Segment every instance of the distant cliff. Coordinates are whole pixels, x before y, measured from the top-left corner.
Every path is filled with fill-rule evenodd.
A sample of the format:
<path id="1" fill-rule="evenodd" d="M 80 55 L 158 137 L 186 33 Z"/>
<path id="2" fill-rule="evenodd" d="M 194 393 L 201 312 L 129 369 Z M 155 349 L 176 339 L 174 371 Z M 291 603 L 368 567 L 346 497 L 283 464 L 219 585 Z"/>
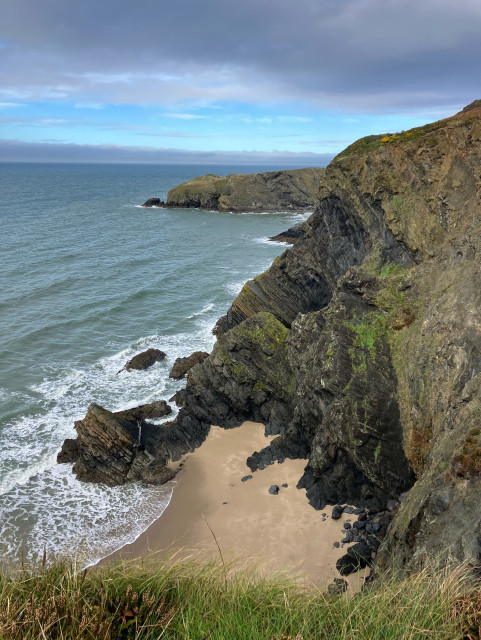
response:
<path id="1" fill-rule="evenodd" d="M 169 191 L 166 206 L 184 208 L 194 207 L 222 211 L 245 212 L 300 211 L 313 210 L 317 203 L 320 182 L 325 170 L 321 168 L 305 168 L 301 169 L 249 174 L 231 174 L 226 177 L 221 177 L 211 174 L 195 178 L 174 188 Z"/>

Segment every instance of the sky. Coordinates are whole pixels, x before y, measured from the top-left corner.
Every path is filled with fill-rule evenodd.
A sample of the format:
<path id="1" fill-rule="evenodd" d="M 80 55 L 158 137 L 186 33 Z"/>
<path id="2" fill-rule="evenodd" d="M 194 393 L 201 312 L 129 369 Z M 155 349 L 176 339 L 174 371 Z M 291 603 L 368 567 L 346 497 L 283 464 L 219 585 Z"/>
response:
<path id="1" fill-rule="evenodd" d="M 481 96 L 481 0 L 230 0 L 20 0 L 0 0 L 0 160 L 129 162 L 276 163 L 294 165 L 321 165 L 361 136 L 400 131 L 451 115 Z"/>

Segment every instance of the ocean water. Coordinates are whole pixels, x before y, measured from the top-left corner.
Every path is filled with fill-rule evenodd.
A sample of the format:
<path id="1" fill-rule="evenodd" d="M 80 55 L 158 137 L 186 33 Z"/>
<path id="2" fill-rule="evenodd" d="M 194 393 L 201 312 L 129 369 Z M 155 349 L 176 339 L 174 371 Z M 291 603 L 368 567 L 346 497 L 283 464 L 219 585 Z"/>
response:
<path id="1" fill-rule="evenodd" d="M 176 481 L 157 487 L 130 484 L 114 488 L 77 482 L 69 465 L 56 465 L 56 457 L 64 438 L 75 437 L 74 421 L 82 418 L 92 400 L 113 411 L 160 399 L 169 399 L 184 383 L 167 378 L 174 359 L 197 350 L 210 350 L 215 342 L 211 331 L 218 317 L 224 314 L 246 280 L 265 269 L 286 247 L 266 239 L 306 217 L 293 214 L 233 214 L 194 210 L 145 209 L 138 206 L 150 197 L 166 198 L 168 189 L 199 174 L 249 172 L 270 168 L 201 166 L 13 164 L 0 164 L 0 224 L 1 228 L 0 299 L 0 556 L 6 563 L 41 555 L 45 547 L 48 554 L 76 553 L 88 565 L 134 539 L 162 514 L 170 499 Z M 118 372 L 129 358 L 151 346 L 167 352 L 167 359 L 144 372 Z"/>

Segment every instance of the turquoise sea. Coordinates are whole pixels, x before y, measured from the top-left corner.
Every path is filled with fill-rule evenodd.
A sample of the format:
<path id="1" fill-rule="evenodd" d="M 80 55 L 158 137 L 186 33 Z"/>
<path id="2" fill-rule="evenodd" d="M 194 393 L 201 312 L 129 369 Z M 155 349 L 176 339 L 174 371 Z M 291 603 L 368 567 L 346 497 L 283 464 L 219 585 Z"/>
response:
<path id="1" fill-rule="evenodd" d="M 77 482 L 69 465 L 56 465 L 56 456 L 65 437 L 75 437 L 74 421 L 82 418 L 92 400 L 113 411 L 158 399 L 169 399 L 183 384 L 167 378 L 174 359 L 197 350 L 210 350 L 215 340 L 211 332 L 217 318 L 224 314 L 246 280 L 265 269 L 286 247 L 266 239 L 308 216 L 289 214 L 233 214 L 194 210 L 143 209 L 139 205 L 151 196 L 165 199 L 170 188 L 197 175 L 266 171 L 277 167 L 35 164 L 0 164 L 0 224 L 1 228 L 0 303 L 0 557 L 8 562 L 46 552 L 82 554 L 84 563 L 91 563 L 136 538 L 166 508 L 175 483 L 157 487 L 134 485 L 113 488 Z M 161 348 L 169 357 L 146 372 L 118 372 L 129 358 L 148 347 Z"/>

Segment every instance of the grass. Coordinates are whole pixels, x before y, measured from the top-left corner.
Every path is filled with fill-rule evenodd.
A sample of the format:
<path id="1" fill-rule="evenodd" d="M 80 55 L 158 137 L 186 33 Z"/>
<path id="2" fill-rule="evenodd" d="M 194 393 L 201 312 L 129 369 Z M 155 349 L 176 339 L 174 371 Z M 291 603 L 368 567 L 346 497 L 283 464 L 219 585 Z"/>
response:
<path id="1" fill-rule="evenodd" d="M 236 571 L 220 563 L 201 564 L 185 563 L 149 568 L 124 563 L 101 569 L 78 571 L 69 563 L 57 563 L 34 571 L 23 570 L 14 576 L 4 573 L 0 575 L 0 639 L 7 640 L 145 639 L 226 640 L 308 640 L 312 639 L 349 640 L 411 640 L 429 638 L 450 640 L 479 638 L 479 625 L 481 621 L 481 594 L 477 591 L 465 570 L 429 572 L 384 580 L 356 595 L 333 596 L 314 588 L 304 589 L 291 580 L 277 576 L 270 580 L 260 578 L 246 569 Z"/>

